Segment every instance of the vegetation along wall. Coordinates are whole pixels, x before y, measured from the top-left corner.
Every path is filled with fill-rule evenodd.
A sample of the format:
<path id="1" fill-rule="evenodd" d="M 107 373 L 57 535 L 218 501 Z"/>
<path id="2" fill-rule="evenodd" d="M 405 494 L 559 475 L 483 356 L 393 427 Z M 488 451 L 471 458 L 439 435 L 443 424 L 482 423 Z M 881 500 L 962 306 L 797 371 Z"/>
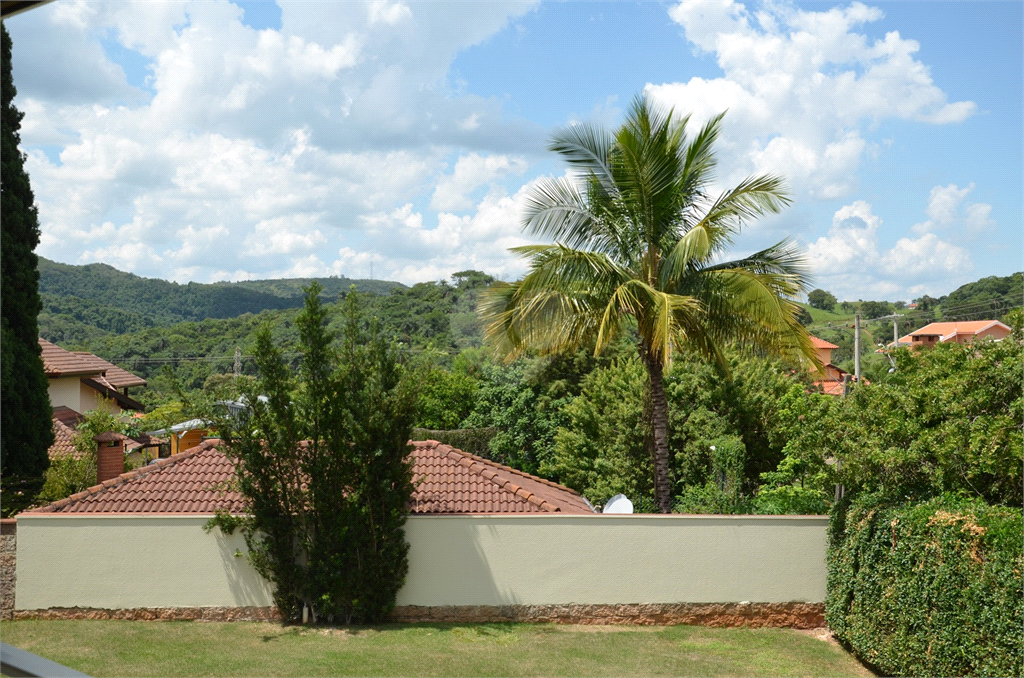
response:
<path id="1" fill-rule="evenodd" d="M 978 500 L 950 494 L 919 503 L 891 503 L 867 494 L 845 510 L 834 511 L 829 559 L 828 623 L 837 637 L 885 676 L 1020 676 L 1024 670 L 1024 588 L 1022 584 L 1024 529 L 1020 509 L 988 505 Z"/>
<path id="2" fill-rule="evenodd" d="M 812 516 L 770 516 L 596 515 L 580 516 L 411 516 L 405 529 L 411 546 L 409 576 L 397 600 L 399 607 L 593 605 L 703 603 L 824 603 L 827 517 Z M 245 548 L 242 537 L 201 529 L 210 516 L 64 516 L 23 514 L 18 518 L 17 609 L 92 608 L 99 609 L 272 606 L 270 590 L 244 557 L 234 555 Z"/>

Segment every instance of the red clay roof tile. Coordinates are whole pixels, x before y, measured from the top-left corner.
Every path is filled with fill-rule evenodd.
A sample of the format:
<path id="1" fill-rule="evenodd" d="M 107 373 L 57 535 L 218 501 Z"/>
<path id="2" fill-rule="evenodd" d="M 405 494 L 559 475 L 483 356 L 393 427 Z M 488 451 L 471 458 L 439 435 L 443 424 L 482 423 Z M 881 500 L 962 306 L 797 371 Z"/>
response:
<path id="1" fill-rule="evenodd" d="M 88 376 L 103 375 L 102 380 L 115 390 L 127 387 L 147 385 L 146 380 L 112 364 L 88 352 L 70 352 L 40 337 L 38 341 L 42 350 L 42 358 L 46 375 L 51 378 L 67 376 Z"/>
<path id="2" fill-rule="evenodd" d="M 566 514 L 589 514 L 594 512 L 579 494 L 566 487 L 461 451 L 435 441 L 412 442 L 413 475 L 416 486 L 409 507 L 413 514 L 561 513 Z M 218 449 L 219 439 L 203 441 L 197 447 L 122 475 L 84 492 L 32 511 L 36 513 L 165 513 L 202 514 L 223 510 L 235 513 L 245 512 L 245 504 L 240 494 L 228 489 L 234 477 L 234 462 Z"/>
<path id="3" fill-rule="evenodd" d="M 48 455 L 50 459 L 66 456 L 73 456 L 77 458 L 80 454 L 75 447 L 73 443 L 73 437 L 75 433 L 75 429 L 56 417 L 52 420 L 54 436 L 54 442 L 48 450 Z"/>
<path id="4" fill-rule="evenodd" d="M 835 349 L 840 348 L 836 345 L 831 343 L 812 335 L 809 335 L 812 343 L 816 348 Z"/>

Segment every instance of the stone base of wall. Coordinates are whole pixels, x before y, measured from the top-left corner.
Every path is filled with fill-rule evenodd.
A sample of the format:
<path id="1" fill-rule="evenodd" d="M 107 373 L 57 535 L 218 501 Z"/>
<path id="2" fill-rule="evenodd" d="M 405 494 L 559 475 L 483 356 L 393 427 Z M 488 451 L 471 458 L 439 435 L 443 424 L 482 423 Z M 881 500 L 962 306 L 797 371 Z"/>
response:
<path id="1" fill-rule="evenodd" d="M 695 625 L 715 627 L 780 627 L 802 629 L 825 627 L 824 604 L 808 603 L 737 603 L 703 604 L 679 603 L 675 604 L 569 605 L 455 606 L 405 606 L 396 608 L 390 617 L 392 621 L 405 623 L 422 622 L 448 623 L 485 622 L 522 622 L 603 625 Z"/>
<path id="2" fill-rule="evenodd" d="M 110 619 L 140 621 L 281 621 L 276 607 L 186 607 L 113 609 L 79 608 L 52 608 L 40 610 L 15 610 L 12 619 L 81 620 L 106 620 Z"/>
<path id="3" fill-rule="evenodd" d="M 12 618 L 15 605 L 16 575 L 16 521 L 12 519 L 1 519 L 0 524 L 0 620 L 7 620 Z"/>
<path id="4" fill-rule="evenodd" d="M 809 629 L 825 627 L 824 605 L 811 603 L 724 603 L 718 604 L 548 605 L 472 606 L 404 606 L 396 608 L 388 620 L 395 623 L 461 623 L 516 622 L 598 625 L 696 625 L 714 627 L 776 627 Z M 176 608 L 141 608 L 112 610 L 89 608 L 53 608 L 42 610 L 18 610 L 13 612 L 13 619 L 45 619 L 90 620 L 112 619 L 158 621 L 281 621 L 277 609 L 272 607 L 182 607 Z"/>

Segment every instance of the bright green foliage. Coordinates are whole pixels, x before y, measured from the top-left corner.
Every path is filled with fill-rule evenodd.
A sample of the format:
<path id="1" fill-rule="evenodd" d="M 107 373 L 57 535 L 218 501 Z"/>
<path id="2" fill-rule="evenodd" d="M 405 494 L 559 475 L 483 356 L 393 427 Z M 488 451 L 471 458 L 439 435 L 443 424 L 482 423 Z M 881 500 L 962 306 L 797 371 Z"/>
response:
<path id="1" fill-rule="evenodd" d="M 78 457 L 71 455 L 63 455 L 51 460 L 50 465 L 46 472 L 43 487 L 36 499 L 37 504 L 44 504 L 60 500 L 97 484 L 97 469 L 95 454 Z"/>
<path id="2" fill-rule="evenodd" d="M 1016 336 L 1020 337 L 1024 328 L 1024 309 L 1019 307 L 1011 310 L 1002 318 L 1002 322 L 1010 327 L 1012 331 Z"/>
<path id="3" fill-rule="evenodd" d="M 287 620 L 296 621 L 306 605 L 317 622 L 379 622 L 392 608 L 409 566 L 403 528 L 413 487 L 407 444 L 417 412 L 413 382 L 398 364 L 392 345 L 382 338 L 375 322 L 367 332 L 360 321 L 355 293 L 346 300 L 344 333 L 339 351 L 325 327 L 327 314 L 319 299 L 319 287 L 314 283 L 307 292 L 306 307 L 296 320 L 302 352 L 297 380 L 291 373 L 266 327 L 258 333 L 254 353 L 260 377 L 254 386 L 242 382 L 239 387 L 250 408 L 238 421 L 226 416 L 218 425 L 230 455 L 237 459 L 237 484 L 250 506 L 243 527 L 254 567 L 275 586 L 275 602 Z"/>
<path id="4" fill-rule="evenodd" d="M 891 314 L 893 310 L 892 306 L 889 302 L 881 301 L 865 301 L 860 303 L 859 310 L 863 319 L 870 319 L 877 318 Z"/>
<path id="5" fill-rule="evenodd" d="M 37 317 L 41 307 L 38 290 L 37 256 L 34 252 L 40 236 L 36 206 L 20 148 L 20 125 L 23 114 L 12 104 L 16 91 L 12 76 L 12 43 L 6 27 L 0 26 L 0 88 L 1 92 L 0 135 L 2 166 L 0 177 L 0 303 L 2 309 L 0 316 L 0 381 L 3 385 L 0 407 L 0 471 L 3 476 L 4 517 L 19 508 L 39 489 L 42 476 L 49 464 L 47 450 L 53 441 L 51 410 L 38 342 Z"/>
<path id="6" fill-rule="evenodd" d="M 898 369 L 883 382 L 854 388 L 849 397 L 835 400 L 829 407 L 807 412 L 803 425 L 791 427 L 789 453 L 807 461 L 816 455 L 839 459 L 842 467 L 837 478 L 850 491 L 884 491 L 895 497 L 925 498 L 948 492 L 965 492 L 994 504 L 1019 506 L 1022 502 L 1024 396 L 1021 375 L 1024 371 L 1024 354 L 1020 338 L 1009 337 L 1000 342 L 981 341 L 971 345 L 945 343 L 923 351 L 900 350 L 894 354 Z"/>
<path id="7" fill-rule="evenodd" d="M 1018 272 L 1008 276 L 990 276 L 962 286 L 950 293 L 943 301 L 943 312 L 950 314 L 950 319 L 971 320 L 996 319 L 1015 306 L 1019 307 L 1024 301 L 1024 274 Z"/>
<path id="8" fill-rule="evenodd" d="M 754 502 L 754 512 L 768 514 L 828 514 L 834 496 L 835 468 L 827 464 L 822 451 L 831 435 L 831 431 L 819 425 L 839 403 L 835 397 L 809 392 L 803 385 L 795 384 L 777 401 L 769 437 L 771 445 L 781 449 L 782 458 L 776 469 L 760 473 L 760 486 Z"/>
<path id="9" fill-rule="evenodd" d="M 37 499 L 37 503 L 46 503 L 60 500 L 97 484 L 97 443 L 92 439 L 97 435 L 110 431 L 131 435 L 137 432 L 134 422 L 126 422 L 102 408 L 85 412 L 83 420 L 79 422 L 72 442 L 78 454 L 62 456 L 52 460 L 50 466 L 46 471 L 44 484 Z"/>
<path id="10" fill-rule="evenodd" d="M 583 123 L 556 133 L 550 147 L 574 168 L 574 176 L 538 182 L 528 199 L 523 223 L 533 234 L 555 240 L 555 244 L 515 248 L 530 261 L 530 271 L 520 282 L 492 287 L 481 303 L 486 337 L 499 354 L 510 358 L 530 349 L 544 354 L 572 351 L 592 343 L 598 353 L 626 330 L 636 331 L 638 353 L 648 374 L 650 405 L 646 410 L 652 438 L 656 502 L 661 512 L 671 511 L 668 416 L 663 377 L 676 351 L 686 350 L 724 364 L 723 347 L 729 341 L 814 362 L 816 353 L 797 317 L 801 308 L 794 300 L 807 287 L 801 257 L 788 240 L 738 261 L 721 261 L 745 222 L 779 211 L 788 203 L 780 177 L 754 176 L 719 194 L 711 188 L 717 163 L 713 150 L 722 116 L 714 117 L 698 130 L 688 129 L 689 118 L 658 109 L 649 99 L 638 96 L 621 127 L 613 133 Z"/>
<path id="11" fill-rule="evenodd" d="M 788 438 L 780 428 L 779 409 L 791 389 L 802 394 L 803 388 L 777 363 L 766 359 L 744 358 L 731 352 L 727 353 L 732 379 L 725 379 L 715 367 L 696 359 L 675 361 L 665 380 L 670 428 L 671 472 L 674 510 L 694 513 L 747 512 L 753 509 L 749 502 L 763 473 L 775 471 Z M 652 462 L 642 421 L 645 404 L 645 373 L 636 358 L 623 360 L 593 371 L 583 381 L 581 393 L 564 407 L 566 422 L 557 434 L 553 455 L 539 471 L 581 492 L 598 505 L 619 492 L 626 494 L 640 510 L 654 510 Z M 787 482 L 801 483 L 802 477 Z"/>
<path id="12" fill-rule="evenodd" d="M 563 399 L 552 400 L 546 393 L 534 370 L 537 365 L 528 361 L 520 361 L 508 366 L 484 365 L 482 373 L 482 380 L 476 392 L 474 409 L 462 423 L 464 428 L 492 428 L 497 430 L 490 439 L 487 457 L 501 463 L 531 473 L 537 473 L 553 444 L 554 438 L 563 416 L 561 410 Z"/>
<path id="13" fill-rule="evenodd" d="M 982 502 L 946 494 L 921 504 L 890 504 L 876 496 L 867 495 L 833 513 L 830 540 L 826 618 L 833 633 L 885 676 L 1020 676 L 1024 670 L 1024 635 L 1024 592 L 1022 584 L 1024 526 L 1020 508 L 990 507 Z"/>
<path id="14" fill-rule="evenodd" d="M 478 385 L 477 380 L 463 373 L 444 370 L 435 368 L 426 373 L 418 389 L 420 415 L 416 424 L 423 428 L 441 430 L 456 429 L 469 414 L 474 404 L 474 396 Z"/>
<path id="15" fill-rule="evenodd" d="M 638 360 L 629 359 L 595 371 L 585 379 L 581 395 L 571 400 L 563 409 L 567 423 L 557 431 L 551 457 L 539 468 L 541 474 L 577 490 L 595 504 L 602 504 L 616 494 L 622 493 L 632 500 L 638 512 L 653 510 L 653 469 L 651 457 L 644 445 L 643 408 L 647 378 Z"/>
<path id="16" fill-rule="evenodd" d="M 808 294 L 808 303 L 814 308 L 831 312 L 838 302 L 835 296 L 825 290 L 819 289 L 815 289 Z"/>

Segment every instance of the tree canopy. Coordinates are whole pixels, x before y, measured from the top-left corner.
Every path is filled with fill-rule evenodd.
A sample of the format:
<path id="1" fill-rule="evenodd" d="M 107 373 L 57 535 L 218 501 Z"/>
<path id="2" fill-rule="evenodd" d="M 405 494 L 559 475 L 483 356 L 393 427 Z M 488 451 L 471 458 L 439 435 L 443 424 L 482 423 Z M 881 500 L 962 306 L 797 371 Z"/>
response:
<path id="1" fill-rule="evenodd" d="M 16 93 L 11 70 L 12 44 L 6 28 L 0 25 L 2 68 L 0 127 L 2 166 L 0 173 L 0 258 L 0 298 L 2 302 L 2 336 L 0 340 L 0 382 L 3 386 L 0 408 L 0 468 L 5 480 L 4 495 L 5 509 L 15 507 L 14 495 L 28 493 L 38 489 L 49 463 L 47 451 L 53 440 L 48 384 L 44 371 L 38 342 L 37 317 L 41 306 L 38 291 L 37 255 L 33 252 L 39 241 L 38 217 L 28 176 L 24 169 L 24 158 L 19 148 L 22 113 L 12 104 Z M 18 487 L 19 480 L 32 479 L 31 486 Z"/>
<path id="2" fill-rule="evenodd" d="M 788 203 L 781 178 L 765 175 L 750 178 L 716 196 L 710 189 L 716 166 L 714 145 L 719 135 L 721 114 L 691 133 L 688 118 L 661 109 L 644 96 L 636 98 L 623 125 L 614 133 L 584 123 L 558 131 L 548 149 L 559 153 L 576 172 L 573 176 L 539 181 L 528 198 L 523 225 L 534 235 L 552 238 L 556 244 L 524 246 L 513 250 L 528 259 L 531 270 L 518 282 L 493 286 L 481 305 L 489 343 L 510 359 L 528 349 L 546 353 L 571 351 L 593 340 L 596 353 L 629 328 L 637 333 L 637 347 L 648 378 L 650 398 L 649 417 L 653 441 L 655 489 L 659 511 L 670 512 L 672 503 L 664 372 L 676 350 L 691 350 L 725 366 L 723 347 L 727 341 L 813 361 L 815 354 L 808 335 L 798 321 L 800 306 L 794 301 L 808 286 L 799 253 L 787 240 L 737 261 L 719 261 L 745 222 L 780 210 Z"/>
<path id="3" fill-rule="evenodd" d="M 808 295 L 808 303 L 814 308 L 821 310 L 832 311 L 838 302 L 835 296 L 825 290 L 819 289 L 814 289 Z"/>
<path id="4" fill-rule="evenodd" d="M 249 408 L 238 417 L 222 416 L 218 424 L 228 454 L 236 459 L 236 482 L 248 505 L 248 516 L 240 519 L 220 515 L 214 522 L 229 530 L 241 523 L 254 567 L 275 587 L 275 602 L 286 619 L 296 621 L 307 608 L 316 622 L 378 622 L 392 609 L 408 568 L 403 528 L 413 487 L 408 443 L 415 417 L 416 399 L 413 382 L 398 363 L 391 343 L 382 337 L 374 323 L 368 330 L 361 323 L 355 293 L 348 297 L 341 346 L 334 347 L 316 282 L 308 290 L 303 312 L 297 317 L 301 353 L 297 380 L 273 341 L 268 325 L 258 332 L 254 349 L 258 371 L 256 382 L 242 380 L 237 386 Z"/>

